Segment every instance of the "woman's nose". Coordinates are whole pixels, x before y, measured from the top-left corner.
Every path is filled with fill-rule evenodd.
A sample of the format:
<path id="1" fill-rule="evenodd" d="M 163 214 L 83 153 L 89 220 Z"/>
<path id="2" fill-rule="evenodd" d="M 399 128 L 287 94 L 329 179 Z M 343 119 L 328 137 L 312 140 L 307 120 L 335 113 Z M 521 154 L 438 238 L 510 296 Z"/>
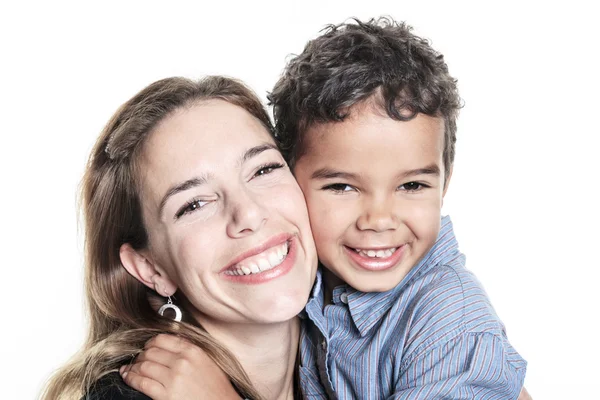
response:
<path id="1" fill-rule="evenodd" d="M 235 198 L 228 202 L 230 206 L 230 219 L 227 228 L 227 234 L 231 237 L 242 237 L 256 232 L 260 230 L 267 220 L 268 214 L 259 197 L 242 188 L 239 192 L 235 193 Z"/>

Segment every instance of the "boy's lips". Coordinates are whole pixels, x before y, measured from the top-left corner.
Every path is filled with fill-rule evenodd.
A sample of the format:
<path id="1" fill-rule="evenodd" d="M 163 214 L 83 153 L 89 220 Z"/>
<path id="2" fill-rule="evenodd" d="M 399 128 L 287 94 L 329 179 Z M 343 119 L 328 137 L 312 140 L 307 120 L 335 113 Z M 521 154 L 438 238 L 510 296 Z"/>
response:
<path id="1" fill-rule="evenodd" d="M 400 262 L 403 256 L 406 245 L 402 245 L 393 247 L 367 248 L 356 248 L 344 246 L 344 249 L 349 258 L 359 267 L 371 271 L 382 271 L 393 267 Z"/>

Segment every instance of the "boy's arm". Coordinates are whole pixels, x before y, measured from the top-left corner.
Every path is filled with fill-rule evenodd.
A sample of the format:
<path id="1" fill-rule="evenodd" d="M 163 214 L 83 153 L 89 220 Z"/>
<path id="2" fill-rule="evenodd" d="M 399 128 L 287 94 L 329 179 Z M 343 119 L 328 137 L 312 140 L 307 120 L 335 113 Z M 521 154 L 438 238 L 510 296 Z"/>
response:
<path id="1" fill-rule="evenodd" d="M 526 364 L 510 346 L 504 338 L 494 334 L 493 333 L 466 333 L 434 347 L 423 348 L 415 355 L 404 362 L 394 393 L 389 399 L 393 399 L 458 398 L 478 399 L 483 398 L 517 399 L 522 389 Z"/>
<path id="2" fill-rule="evenodd" d="M 155 400 L 173 400 L 220 399 L 237 400 L 241 399 L 226 375 L 203 350 L 181 338 L 171 335 L 161 334 L 150 340 L 146 345 L 144 350 L 135 360 L 133 364 L 121 368 L 120 373 L 127 385 Z"/>

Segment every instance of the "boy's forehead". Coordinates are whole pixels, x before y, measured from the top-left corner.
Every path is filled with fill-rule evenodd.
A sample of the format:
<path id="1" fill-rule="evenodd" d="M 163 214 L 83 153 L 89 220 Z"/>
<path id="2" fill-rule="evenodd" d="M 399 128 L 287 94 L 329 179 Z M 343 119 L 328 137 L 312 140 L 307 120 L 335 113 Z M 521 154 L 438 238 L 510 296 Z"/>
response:
<path id="1" fill-rule="evenodd" d="M 369 148 L 389 152 L 401 151 L 402 149 L 427 153 L 433 152 L 442 155 L 444 147 L 444 138 L 445 122 L 443 118 L 438 116 L 430 116 L 418 113 L 406 121 L 400 121 L 391 117 L 383 107 L 374 100 L 369 100 L 354 105 L 342 113 L 346 116 L 342 121 L 322 122 L 314 122 L 304 131 L 299 159 L 304 156 L 317 155 L 321 153 L 333 154 L 350 150 L 360 150 L 355 147 Z M 410 111 L 404 111 L 404 115 L 411 117 Z"/>
<path id="2" fill-rule="evenodd" d="M 419 114 L 409 121 L 398 121 L 380 113 L 359 114 L 355 117 L 350 117 L 341 122 L 337 122 L 315 125 L 307 133 L 304 151 L 294 166 L 294 172 L 298 179 L 333 179 L 350 180 L 359 179 L 369 186 L 398 184 L 397 179 L 422 173 L 414 171 L 430 171 L 426 173 L 439 176 L 444 169 L 443 158 L 444 124 L 442 119 Z"/>

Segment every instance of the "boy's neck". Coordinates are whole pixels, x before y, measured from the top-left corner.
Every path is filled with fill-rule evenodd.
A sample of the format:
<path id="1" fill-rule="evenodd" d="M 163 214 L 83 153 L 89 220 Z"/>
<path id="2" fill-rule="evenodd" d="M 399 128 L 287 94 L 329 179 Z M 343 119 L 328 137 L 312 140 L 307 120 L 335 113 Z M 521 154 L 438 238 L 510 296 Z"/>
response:
<path id="1" fill-rule="evenodd" d="M 336 287 L 346 283 L 324 266 L 322 269 L 323 289 L 324 287 L 323 300 L 323 306 L 325 306 L 332 303 L 333 299 L 333 292 Z"/>
<path id="2" fill-rule="evenodd" d="M 204 328 L 233 354 L 234 354 L 248 375 L 252 383 L 261 394 L 270 400 L 278 400 L 293 399 L 294 391 L 294 377 L 300 330 L 300 322 L 298 318 L 293 318 L 292 320 L 275 324 L 258 324 L 254 325 L 244 324 L 237 325 L 229 324 L 213 324 L 207 320 L 200 321 Z"/>

